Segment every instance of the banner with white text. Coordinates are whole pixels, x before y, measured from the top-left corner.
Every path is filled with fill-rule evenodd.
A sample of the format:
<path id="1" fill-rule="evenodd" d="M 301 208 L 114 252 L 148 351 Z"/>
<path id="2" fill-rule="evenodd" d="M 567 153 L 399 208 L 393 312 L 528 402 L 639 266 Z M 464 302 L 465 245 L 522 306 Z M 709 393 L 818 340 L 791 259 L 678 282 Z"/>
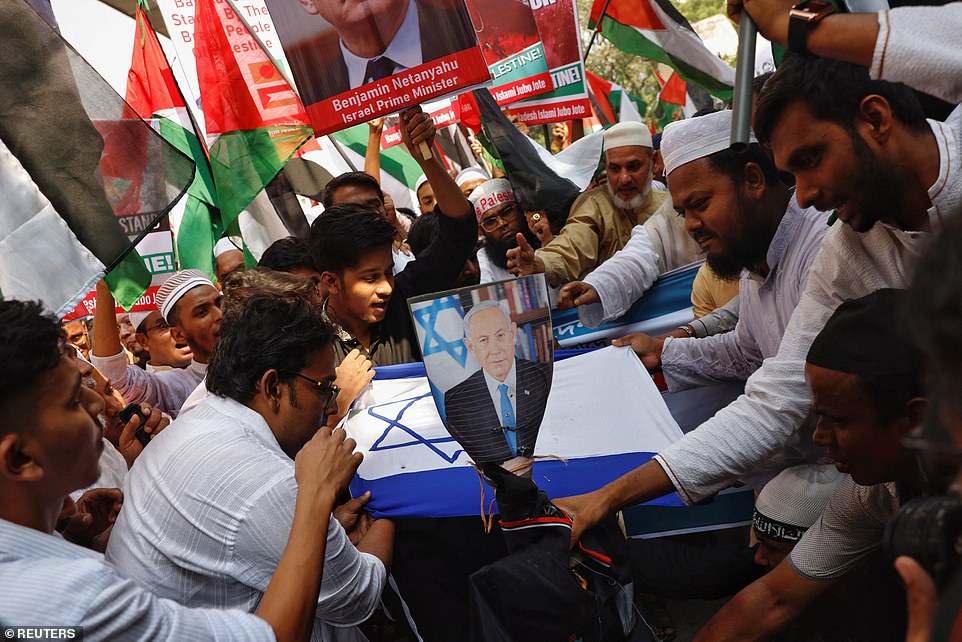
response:
<path id="1" fill-rule="evenodd" d="M 385 0 L 375 13 L 366 3 L 343 3 L 324 0 L 267 0 L 267 5 L 292 73 L 293 79 L 317 135 L 330 133 L 448 95 L 487 81 L 489 76 L 464 0 Z"/>
<path id="2" fill-rule="evenodd" d="M 443 127 L 457 123 L 460 119 L 459 101 L 447 98 L 422 105 L 422 109 L 431 117 L 435 127 L 439 130 Z M 382 134 L 381 143 L 382 150 L 401 144 L 402 140 L 398 115 L 387 116 Z"/>
<path id="3" fill-rule="evenodd" d="M 528 0 L 542 40 L 553 86 L 553 91 L 531 99 L 511 105 L 512 112 L 523 122 L 529 125 L 545 124 L 588 117 L 591 113 L 590 101 L 587 94 L 578 15 L 574 0 Z"/>

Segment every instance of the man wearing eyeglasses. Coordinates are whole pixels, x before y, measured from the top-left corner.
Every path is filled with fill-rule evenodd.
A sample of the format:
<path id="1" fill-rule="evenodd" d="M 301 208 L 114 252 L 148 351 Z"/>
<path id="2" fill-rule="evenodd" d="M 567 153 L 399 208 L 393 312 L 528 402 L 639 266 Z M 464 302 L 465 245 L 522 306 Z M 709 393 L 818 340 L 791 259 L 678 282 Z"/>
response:
<path id="1" fill-rule="evenodd" d="M 211 395 L 164 430 L 171 433 L 146 448 L 126 481 L 124 507 L 114 527 L 107 553 L 108 560 L 159 595 L 190 605 L 253 611 L 260 602 L 286 543 L 294 512 L 297 489 L 293 457 L 318 429 L 326 429 L 327 415 L 336 409 L 337 388 L 334 384 L 333 332 L 320 307 L 298 296 L 259 293 L 227 311 L 205 380 Z M 372 520 L 359 509 L 366 496 L 339 508 L 328 526 L 323 578 L 311 640 L 331 640 L 338 637 L 333 628 L 350 628 L 367 619 L 378 604 L 392 557 L 394 525 L 386 520 Z"/>
<path id="2" fill-rule="evenodd" d="M 132 319 L 136 320 L 136 338 L 151 354 L 146 370 L 129 364 L 123 351 L 115 311 L 115 302 L 104 280 L 97 284 L 97 307 L 95 311 L 92 334 L 94 347 L 91 352 L 91 362 L 112 381 L 123 396 L 131 401 L 145 402 L 155 406 L 173 417 L 177 416 L 186 398 L 203 380 L 206 364 L 196 360 L 189 344 L 185 341 L 177 342 L 162 312 L 156 309 L 139 320 L 132 314 Z"/>
<path id="3" fill-rule="evenodd" d="M 469 199 L 473 205 L 484 242 L 484 246 L 477 253 L 480 270 L 480 282 L 485 283 L 514 278 L 507 268 L 507 251 L 518 246 L 516 235 L 521 232 L 528 242 L 535 246 L 539 245 L 537 238 L 528 230 L 523 213 L 517 203 L 510 182 L 502 178 L 485 181 L 473 190 Z"/>
<path id="4" fill-rule="evenodd" d="M 148 360 L 145 366 L 147 372 L 154 373 L 172 369 L 187 367 L 191 361 L 191 351 L 189 346 L 185 344 L 178 345 L 171 335 L 170 326 L 157 309 L 149 312 L 131 313 L 130 318 L 135 331 L 135 340 L 148 354 Z"/>

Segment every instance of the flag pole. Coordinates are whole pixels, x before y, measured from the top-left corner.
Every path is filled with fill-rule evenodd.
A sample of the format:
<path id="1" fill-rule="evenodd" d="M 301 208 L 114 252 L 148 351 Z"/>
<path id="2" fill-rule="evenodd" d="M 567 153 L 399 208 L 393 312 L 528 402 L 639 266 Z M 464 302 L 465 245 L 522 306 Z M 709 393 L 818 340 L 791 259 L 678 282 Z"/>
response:
<path id="1" fill-rule="evenodd" d="M 592 35 L 588 45 L 585 51 L 583 62 L 586 62 L 591 49 L 598 33 L 600 33 L 601 27 L 601 21 L 604 17 L 611 0 L 605 0 L 600 14 L 599 21 Z"/>
<path id="2" fill-rule="evenodd" d="M 744 10 L 741 15 L 739 26 L 739 39 L 733 95 L 731 135 L 731 147 L 737 151 L 745 150 L 749 144 L 752 108 L 752 89 L 757 29 L 755 24 Z"/>
<path id="3" fill-rule="evenodd" d="M 298 98 L 300 98 L 299 92 L 291 77 L 288 74 L 285 65 L 281 64 L 280 60 L 272 54 L 263 41 L 253 30 L 249 22 L 239 10 L 233 0 L 227 0 L 228 5 L 235 14 L 240 20 L 251 36 L 268 57 L 271 61 L 278 72 Z"/>

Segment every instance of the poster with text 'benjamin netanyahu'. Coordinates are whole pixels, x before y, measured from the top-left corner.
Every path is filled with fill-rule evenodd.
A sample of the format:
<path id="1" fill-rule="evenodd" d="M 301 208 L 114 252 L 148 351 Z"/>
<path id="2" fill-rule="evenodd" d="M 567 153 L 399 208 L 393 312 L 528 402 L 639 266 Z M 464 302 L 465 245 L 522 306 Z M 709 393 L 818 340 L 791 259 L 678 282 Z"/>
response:
<path id="1" fill-rule="evenodd" d="M 529 125 L 545 124 L 591 116 L 590 102 L 586 90 L 586 79 L 581 46 L 580 28 L 575 0 L 528 0 L 539 30 L 551 76 L 553 91 L 510 106 L 513 113 L 523 122 Z"/>
<path id="2" fill-rule="evenodd" d="M 293 75 L 294 81 L 317 135 L 333 132 L 485 82 L 489 76 L 464 0 L 267 0 L 267 5 Z"/>

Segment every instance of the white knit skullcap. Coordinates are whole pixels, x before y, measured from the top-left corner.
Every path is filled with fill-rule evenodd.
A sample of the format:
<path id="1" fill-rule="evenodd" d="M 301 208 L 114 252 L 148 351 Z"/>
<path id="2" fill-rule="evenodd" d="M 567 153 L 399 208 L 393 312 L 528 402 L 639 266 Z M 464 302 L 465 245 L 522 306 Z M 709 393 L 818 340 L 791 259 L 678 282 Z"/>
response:
<path id="1" fill-rule="evenodd" d="M 511 184 L 508 180 L 500 178 L 488 180 L 477 187 L 471 194 L 469 200 L 474 207 L 476 216 L 479 222 L 487 211 L 505 203 L 516 202 L 516 199 Z"/>
<path id="2" fill-rule="evenodd" d="M 242 251 L 231 241 L 229 237 L 223 237 L 217 241 L 213 249 L 214 259 L 232 250 Z"/>
<path id="3" fill-rule="evenodd" d="M 153 311 L 152 309 L 151 311 L 135 312 L 129 312 L 129 318 L 130 322 L 135 331 L 138 331 L 139 327 Z"/>
<path id="4" fill-rule="evenodd" d="M 196 269 L 189 269 L 173 273 L 159 288 L 156 297 L 156 304 L 165 320 L 170 321 L 169 315 L 173 308 L 182 296 L 195 287 L 207 285 L 213 288 L 213 283 L 206 274 Z"/>
<path id="5" fill-rule="evenodd" d="M 803 530 L 808 528 L 818 520 L 832 495 L 844 476 L 831 463 L 822 465 L 800 465 L 786 469 L 766 484 L 759 494 L 755 504 L 756 517 L 755 522 L 757 528 L 760 517 L 763 522 L 789 527 L 796 527 Z"/>
<path id="6" fill-rule="evenodd" d="M 428 180 L 426 176 L 422 174 L 417 180 L 415 186 L 415 195 L 420 190 L 422 186 L 428 183 Z"/>
<path id="7" fill-rule="evenodd" d="M 603 132 L 603 151 L 605 152 L 614 148 L 628 146 L 640 146 L 649 148 L 653 148 L 653 145 L 651 133 L 647 126 L 639 122 L 623 122 L 614 125 Z"/>
<path id="8" fill-rule="evenodd" d="M 732 110 L 724 110 L 693 118 L 675 121 L 667 125 L 663 131 L 660 149 L 665 168 L 666 176 L 679 167 L 683 165 L 726 149 L 730 148 Z M 749 143 L 758 142 L 753 131 L 749 132 Z"/>
<path id="9" fill-rule="evenodd" d="M 462 187 L 467 182 L 479 179 L 487 180 L 490 178 L 485 171 L 478 167 L 472 165 L 461 170 L 456 176 L 455 181 L 458 187 Z"/>

